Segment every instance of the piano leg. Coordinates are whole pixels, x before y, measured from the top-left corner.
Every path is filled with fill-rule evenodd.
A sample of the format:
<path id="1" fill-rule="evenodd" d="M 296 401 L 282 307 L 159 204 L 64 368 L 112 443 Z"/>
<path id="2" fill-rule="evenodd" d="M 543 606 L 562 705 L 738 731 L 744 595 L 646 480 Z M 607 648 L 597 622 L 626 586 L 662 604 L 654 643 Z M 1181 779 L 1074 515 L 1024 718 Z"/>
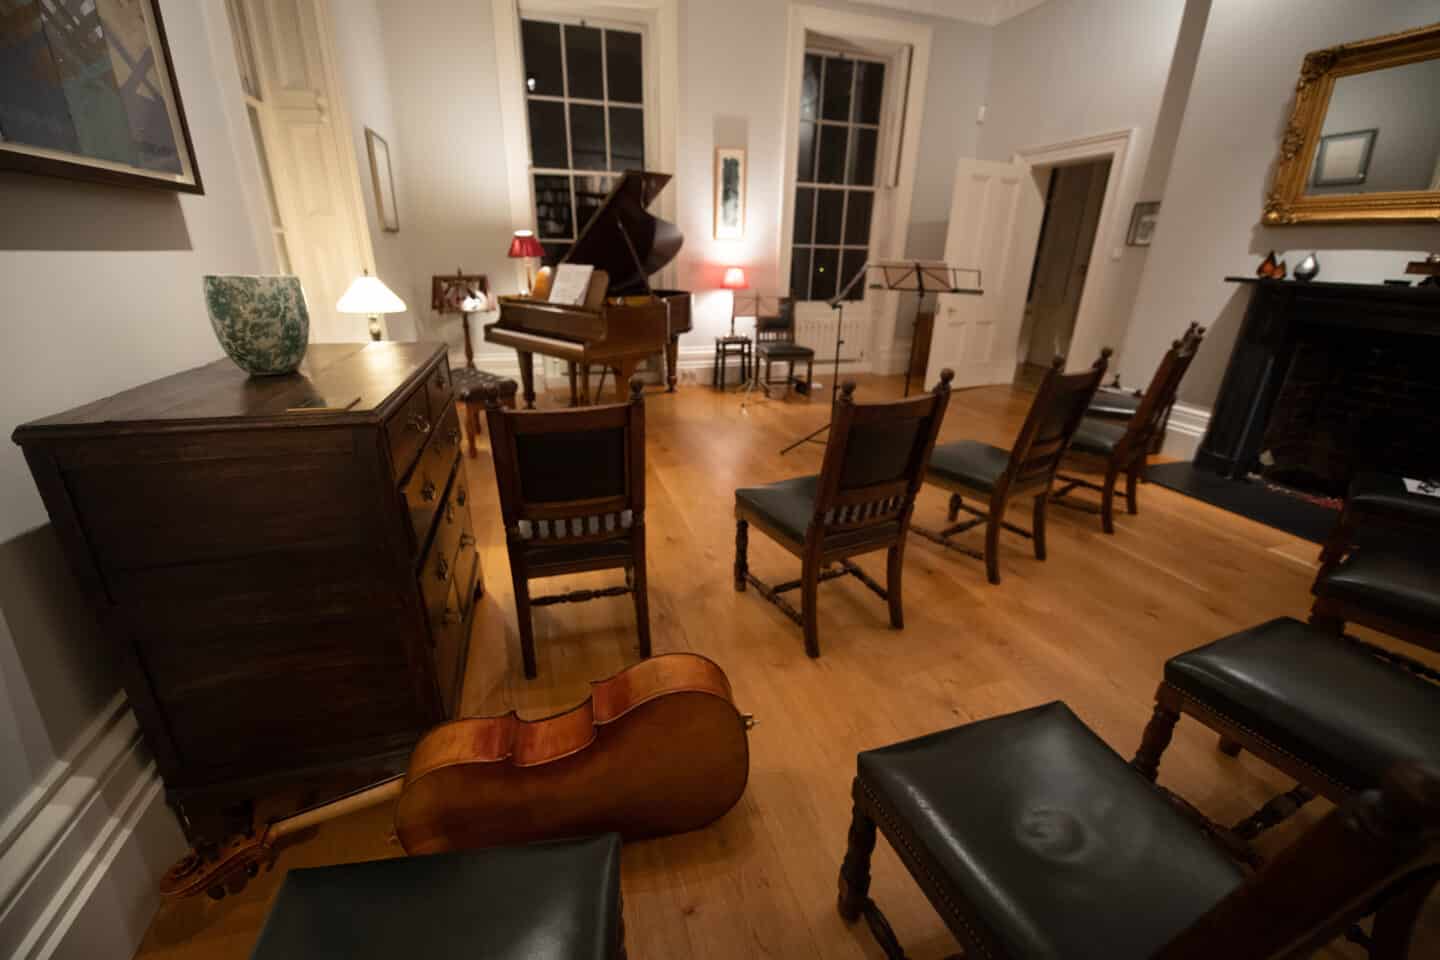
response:
<path id="1" fill-rule="evenodd" d="M 617 402 L 624 403 L 629 400 L 629 381 L 635 373 L 638 364 L 637 360 L 621 360 L 616 369 L 615 385 Z"/>
<path id="2" fill-rule="evenodd" d="M 570 390 L 570 397 L 569 406 L 574 407 L 578 405 L 577 382 L 577 366 L 575 362 L 567 362 Z"/>
<path id="3" fill-rule="evenodd" d="M 665 348 L 667 387 L 667 392 L 675 392 L 678 378 L 678 335 L 670 337 Z"/>
<path id="4" fill-rule="evenodd" d="M 533 354 L 529 351 L 517 351 L 517 358 L 522 384 L 524 401 L 526 410 L 533 410 L 535 398 L 534 385 Z"/>
<path id="5" fill-rule="evenodd" d="M 580 386 L 579 401 L 581 405 L 586 406 L 590 405 L 590 384 L 591 364 L 581 364 L 579 368 L 581 382 Z"/>

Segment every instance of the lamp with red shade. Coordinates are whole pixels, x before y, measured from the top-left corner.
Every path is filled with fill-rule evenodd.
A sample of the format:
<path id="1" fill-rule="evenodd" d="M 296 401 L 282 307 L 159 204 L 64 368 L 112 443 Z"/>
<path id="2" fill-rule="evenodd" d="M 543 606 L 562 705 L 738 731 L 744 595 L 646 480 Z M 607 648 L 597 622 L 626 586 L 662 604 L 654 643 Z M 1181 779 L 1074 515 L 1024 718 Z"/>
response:
<path id="1" fill-rule="evenodd" d="M 722 280 L 722 288 L 732 290 L 732 311 L 729 336 L 733 338 L 735 334 L 735 319 L 734 296 L 733 291 L 747 289 L 748 282 L 742 267 L 732 266 L 725 269 Z"/>
<path id="2" fill-rule="evenodd" d="M 509 258 L 523 258 L 525 262 L 526 280 L 526 287 L 524 292 L 527 296 L 533 288 L 533 277 L 531 271 L 530 258 L 542 258 L 545 252 L 532 230 L 516 230 L 513 235 L 508 254 Z"/>

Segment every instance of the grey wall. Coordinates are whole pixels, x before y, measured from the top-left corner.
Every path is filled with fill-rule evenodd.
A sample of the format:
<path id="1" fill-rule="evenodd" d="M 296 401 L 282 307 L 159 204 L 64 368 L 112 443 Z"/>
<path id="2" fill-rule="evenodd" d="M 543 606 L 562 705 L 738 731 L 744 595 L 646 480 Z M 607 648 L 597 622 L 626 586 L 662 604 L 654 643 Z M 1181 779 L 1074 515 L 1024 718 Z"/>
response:
<path id="1" fill-rule="evenodd" d="M 1367 129 L 1377 129 L 1366 180 L 1362 185 L 1307 186 L 1306 193 L 1325 194 L 1429 189 L 1440 161 L 1440 58 L 1342 78 L 1336 82 L 1325 117 L 1322 136 Z"/>

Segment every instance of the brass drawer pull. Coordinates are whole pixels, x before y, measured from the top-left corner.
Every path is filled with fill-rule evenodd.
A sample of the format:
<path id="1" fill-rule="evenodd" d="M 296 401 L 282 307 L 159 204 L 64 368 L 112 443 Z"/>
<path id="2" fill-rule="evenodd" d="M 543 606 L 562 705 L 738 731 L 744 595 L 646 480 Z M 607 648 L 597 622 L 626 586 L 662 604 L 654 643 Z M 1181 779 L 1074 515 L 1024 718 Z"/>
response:
<path id="1" fill-rule="evenodd" d="M 458 445 L 461 435 L 458 427 L 452 427 L 447 434 L 450 445 Z"/>
<path id="2" fill-rule="evenodd" d="M 448 579 L 450 570 L 448 561 L 442 557 L 438 561 L 435 573 L 437 580 L 443 582 Z"/>
<path id="3" fill-rule="evenodd" d="M 453 523 L 455 519 L 455 504 L 452 502 L 447 504 L 445 516 L 447 523 Z"/>
<path id="4" fill-rule="evenodd" d="M 456 503 L 462 507 L 466 505 L 467 495 L 466 488 L 462 487 L 457 491 L 456 498 Z"/>
<path id="5" fill-rule="evenodd" d="M 434 501 L 438 492 L 435 484 L 432 480 L 426 479 L 420 491 L 422 500 L 426 502 Z"/>
<path id="6" fill-rule="evenodd" d="M 409 425 L 423 435 L 429 434 L 432 428 L 431 423 L 425 415 L 416 413 L 410 416 L 408 420 Z"/>
<path id="7" fill-rule="evenodd" d="M 461 535 L 460 542 L 460 547 L 463 549 L 467 549 L 473 547 L 476 543 L 476 538 L 470 534 L 466 533 Z"/>

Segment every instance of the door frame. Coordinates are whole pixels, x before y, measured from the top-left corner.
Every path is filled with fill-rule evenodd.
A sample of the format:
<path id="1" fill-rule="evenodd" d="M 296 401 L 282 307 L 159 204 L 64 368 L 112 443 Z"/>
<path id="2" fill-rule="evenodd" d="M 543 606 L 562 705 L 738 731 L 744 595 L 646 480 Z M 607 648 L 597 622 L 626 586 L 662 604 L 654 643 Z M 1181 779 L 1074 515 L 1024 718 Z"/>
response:
<path id="1" fill-rule="evenodd" d="M 1130 317 L 1111 317 L 1110 304 L 1116 289 L 1128 222 L 1120 198 L 1135 196 L 1138 189 L 1137 173 L 1128 162 L 1139 130 L 1128 128 L 1017 150 L 1012 158 L 1029 172 L 1028 184 L 1039 202 L 1022 203 L 1013 242 L 1020 244 L 1016 249 L 1029 252 L 1031 262 L 1038 247 L 1051 168 L 1109 158 L 1110 170 L 1089 259 L 1090 264 L 1077 313 L 1067 363 L 1067 371 L 1088 369 L 1103 346 L 1116 346 Z M 1016 307 L 1023 312 L 1025 303 L 1022 297 Z M 1012 345 L 1018 360 L 1020 343 Z M 1024 330 L 1023 315 L 1018 329 Z"/>

